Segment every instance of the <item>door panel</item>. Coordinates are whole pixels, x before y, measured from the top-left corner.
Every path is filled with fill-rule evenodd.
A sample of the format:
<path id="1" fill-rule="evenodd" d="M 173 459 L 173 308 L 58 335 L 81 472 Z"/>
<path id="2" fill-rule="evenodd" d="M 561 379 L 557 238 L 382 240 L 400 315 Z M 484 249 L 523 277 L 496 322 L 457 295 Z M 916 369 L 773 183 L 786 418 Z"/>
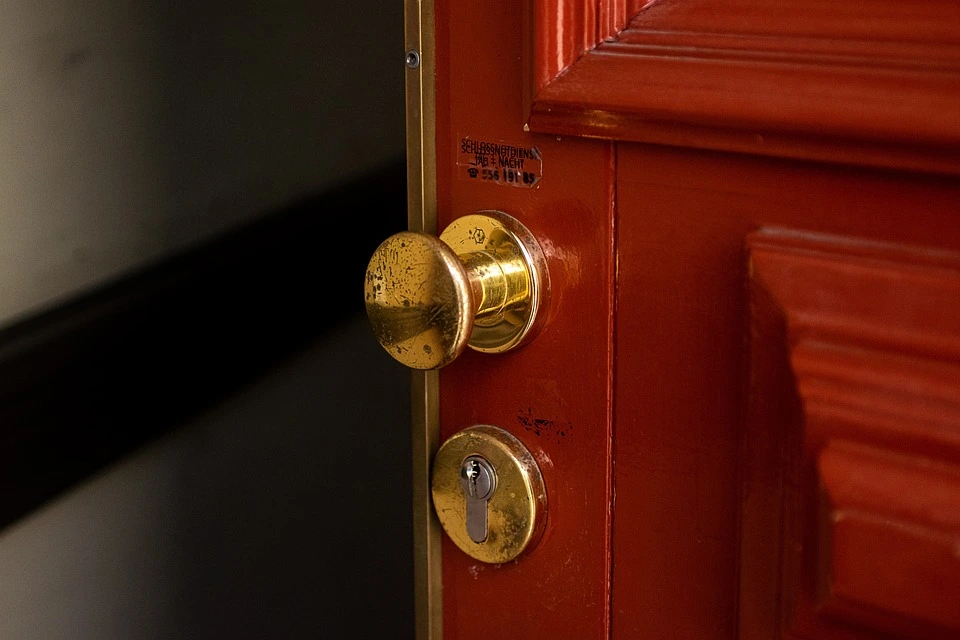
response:
<path id="1" fill-rule="evenodd" d="M 745 619 L 754 620 L 774 589 L 779 620 L 767 622 L 795 637 L 855 638 L 874 637 L 873 631 L 909 638 L 948 638 L 958 636 L 958 507 L 960 370 L 957 365 L 960 335 L 960 252 L 777 230 L 750 235 L 751 369 L 772 374 L 750 380 L 750 410 L 744 429 L 741 607 Z M 769 563 L 764 573 L 758 560 Z"/>
<path id="2" fill-rule="evenodd" d="M 956 89 L 960 55 L 960 5 L 950 0 L 904 3 L 893 0 L 862 2 L 739 0 L 718 3 L 707 0 L 653 1 L 628 21 L 624 30 L 595 39 L 598 44 L 576 57 L 561 48 L 570 66 L 551 80 L 537 85 L 528 124 L 534 131 L 828 161 L 939 172 L 960 173 L 960 96 Z M 570 17 L 561 23 L 578 31 L 588 25 Z M 548 63 L 537 60 L 537 71 Z"/>
<path id="3" fill-rule="evenodd" d="M 812 611 L 820 561 L 816 535 L 805 541 L 803 527 L 821 527 L 821 517 L 800 524 L 808 508 L 795 492 L 806 491 L 814 501 L 816 477 L 808 474 L 805 488 L 784 470 L 812 465 L 817 455 L 806 452 L 794 372 L 786 354 L 793 341 L 780 327 L 783 299 L 766 303 L 777 313 L 758 310 L 772 294 L 747 285 L 765 273 L 760 264 L 748 262 L 748 248 L 759 249 L 764 228 L 801 230 L 785 237 L 810 238 L 813 231 L 836 234 L 828 245 L 851 261 L 867 246 L 907 241 L 924 247 L 898 252 L 937 263 L 937 273 L 959 274 L 947 248 L 959 250 L 955 210 L 960 194 L 955 180 L 652 146 L 621 144 L 618 148 L 618 269 L 615 392 L 615 499 L 613 535 L 613 637 L 724 637 L 769 638 L 793 625 L 793 599 L 781 602 L 777 594 L 798 591 Z M 937 339 L 936 357 L 954 358 L 943 342 L 960 338 L 950 287 L 928 290 L 906 285 L 906 265 L 895 263 L 899 280 L 885 290 L 869 289 L 861 279 L 833 295 L 864 310 L 851 320 L 851 332 L 868 334 L 876 316 L 898 309 L 915 318 L 914 333 Z M 799 297 L 802 284 L 814 282 L 797 322 L 809 322 L 810 314 L 828 311 L 830 276 L 819 282 L 812 271 L 793 264 L 792 278 L 777 289 Z M 782 547 L 791 543 L 803 545 L 800 562 L 812 563 L 804 574 Z M 950 461 L 956 456 L 939 440 L 921 453 Z M 938 384 L 957 383 L 956 370 L 945 364 Z M 883 444 L 888 450 L 907 436 L 895 432 Z M 855 561 L 857 556 L 838 546 L 841 560 Z M 925 584 L 946 586 L 950 582 L 929 579 Z M 947 539 L 956 532 L 944 523 Z"/>
<path id="4" fill-rule="evenodd" d="M 523 558 L 503 565 L 489 565 L 470 559 L 445 538 L 443 549 L 443 599 L 444 637 L 455 638 L 474 630 L 489 638 L 546 637 L 607 638 L 609 539 L 613 285 L 613 158 L 611 142 L 536 136 L 524 132 L 522 77 L 517 62 L 523 54 L 523 23 L 492 2 L 484 8 L 462 2 L 438 3 L 438 49 L 444 53 L 437 77 L 438 227 L 443 228 L 455 218 L 484 209 L 498 209 L 519 218 L 540 239 L 549 262 L 551 286 L 548 323 L 540 335 L 517 351 L 495 356 L 469 351 L 440 372 L 440 440 L 477 423 L 500 426 L 519 438 L 538 460 L 546 486 L 548 506 L 547 528 L 538 546 Z M 463 166 L 463 142 L 538 149 L 542 159 L 542 177 L 533 189 L 470 176 Z M 507 170 L 492 155 L 487 170 Z"/>
<path id="5" fill-rule="evenodd" d="M 548 323 L 529 345 L 502 355 L 467 352 L 439 373 L 441 441 L 476 423 L 500 426 L 519 438 L 538 460 L 547 487 L 547 532 L 534 548 L 509 564 L 491 565 L 472 560 L 445 537 L 442 544 L 443 637 L 576 638 L 960 638 L 956 613 L 960 439 L 960 332 L 957 283 L 960 275 L 960 6 L 953 2 L 783 3 L 757 0 L 568 3 L 534 0 L 521 6 L 436 1 L 436 201 L 438 229 L 466 214 L 494 208 L 519 218 L 544 245 L 551 280 Z"/>

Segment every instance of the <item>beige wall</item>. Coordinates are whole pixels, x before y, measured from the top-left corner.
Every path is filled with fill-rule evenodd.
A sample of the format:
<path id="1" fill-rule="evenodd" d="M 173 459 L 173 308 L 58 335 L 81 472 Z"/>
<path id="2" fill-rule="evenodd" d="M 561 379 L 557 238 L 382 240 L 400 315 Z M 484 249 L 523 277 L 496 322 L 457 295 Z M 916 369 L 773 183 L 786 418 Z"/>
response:
<path id="1" fill-rule="evenodd" d="M 0 328 L 132 268 L 144 265 L 266 211 L 302 197 L 402 153 L 402 3 L 398 0 L 358 0 L 347 3 L 303 0 L 159 3 L 136 0 L 0 0 Z"/>

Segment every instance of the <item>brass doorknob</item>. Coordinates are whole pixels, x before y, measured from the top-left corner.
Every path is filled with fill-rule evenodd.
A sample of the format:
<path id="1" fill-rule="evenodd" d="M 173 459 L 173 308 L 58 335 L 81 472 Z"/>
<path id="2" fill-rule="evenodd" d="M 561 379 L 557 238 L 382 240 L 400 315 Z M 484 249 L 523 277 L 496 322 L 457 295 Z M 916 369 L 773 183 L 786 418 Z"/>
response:
<path id="1" fill-rule="evenodd" d="M 376 338 L 389 354 L 403 364 L 414 369 L 437 369 L 450 363 L 468 346 L 482 352 L 502 352 L 517 347 L 531 338 L 542 323 L 549 287 L 545 258 L 534 236 L 515 218 L 498 211 L 483 211 L 456 219 L 438 237 L 418 232 L 402 232 L 389 237 L 376 249 L 367 266 L 364 291 L 366 311 Z"/>

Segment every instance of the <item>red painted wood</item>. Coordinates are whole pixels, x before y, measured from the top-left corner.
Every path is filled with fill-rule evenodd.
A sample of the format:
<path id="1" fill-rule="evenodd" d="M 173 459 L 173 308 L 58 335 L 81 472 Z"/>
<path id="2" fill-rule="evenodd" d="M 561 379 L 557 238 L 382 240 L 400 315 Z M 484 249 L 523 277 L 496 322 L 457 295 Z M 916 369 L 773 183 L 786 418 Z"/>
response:
<path id="1" fill-rule="evenodd" d="M 785 472 L 802 468 L 811 479 L 814 459 L 804 455 L 800 405 L 780 303 L 765 289 L 747 295 L 746 237 L 765 226 L 802 229 L 791 241 L 810 239 L 812 230 L 871 240 L 845 244 L 847 254 L 878 240 L 920 244 L 921 264 L 942 271 L 953 262 L 943 249 L 960 250 L 960 222 L 954 212 L 960 189 L 954 180 L 653 146 L 618 145 L 618 267 L 615 390 L 615 494 L 613 542 L 613 637 L 742 638 L 771 638 L 792 613 L 793 600 L 780 602 L 783 584 L 800 584 L 804 550 L 816 542 L 798 522 L 803 514 L 797 484 Z M 835 300 L 857 309 L 883 298 L 881 285 L 848 284 L 834 294 L 823 287 L 837 278 L 783 266 L 794 279 L 782 291 L 799 299 L 808 293 L 815 309 Z M 933 339 L 951 330 L 949 305 L 941 317 L 936 308 L 916 307 L 914 284 L 924 280 L 898 268 L 884 295 L 902 292 L 901 303 L 878 303 L 932 330 L 913 333 Z M 930 395 L 934 387 L 929 376 L 913 382 Z M 938 304 L 952 296 L 941 290 L 926 298 Z M 750 306 L 756 308 L 754 324 L 748 322 Z M 902 446 L 905 433 L 891 437 Z M 883 368 L 878 377 L 894 375 Z"/>
<path id="2" fill-rule="evenodd" d="M 771 630 L 798 638 L 957 638 L 960 587 L 956 549 L 960 541 L 960 265 L 956 232 L 942 242 L 953 250 L 767 230 L 750 236 L 752 319 L 750 405 L 743 443 L 744 474 L 741 516 L 741 622 L 749 622 L 746 637 L 768 637 Z M 759 607 L 774 592 L 774 617 Z"/>
<path id="3" fill-rule="evenodd" d="M 881 51 L 887 45 L 880 42 L 924 42 L 936 45 L 956 46 L 960 41 L 960 36 L 955 27 L 960 15 L 960 7 L 952 0 L 927 0 L 905 3 L 876 0 L 869 2 L 837 2 L 833 0 L 804 0 L 786 3 L 769 0 L 725 0 L 719 10 L 716 3 L 697 0 L 659 0 L 648 15 L 635 15 L 631 28 L 641 28 L 653 20 L 657 25 L 668 26 L 679 33 L 698 34 L 719 34 L 729 36 L 771 36 L 776 42 L 786 38 L 809 38 L 815 40 L 835 40 L 835 46 L 843 46 L 844 41 L 876 41 Z M 942 53 L 949 55 L 956 50 L 948 49 Z"/>
<path id="4" fill-rule="evenodd" d="M 824 569 L 820 577 L 821 610 L 836 617 L 852 619 L 907 637 L 956 637 L 960 632 L 960 553 L 960 467 L 907 456 L 892 456 L 888 450 L 868 449 L 832 441 L 818 457 L 819 476 L 825 494 Z M 960 379 L 956 370 L 953 378 Z"/>
<path id="5" fill-rule="evenodd" d="M 764 0 L 740 0 L 730 3 L 693 0 L 657 2 L 637 15 L 615 41 L 602 43 L 536 94 L 528 124 L 535 131 L 890 167 L 909 167 L 927 171 L 960 173 L 960 5 L 946 0 L 917 3 L 884 0 L 866 5 L 815 0 L 786 4 Z"/>
<path id="6" fill-rule="evenodd" d="M 600 7 L 609 3 L 605 0 L 533 0 L 532 5 L 532 23 L 526 27 L 533 44 L 532 69 L 532 90 L 534 95 L 551 80 L 573 63 L 586 51 L 598 43 L 598 22 Z"/>
<path id="7" fill-rule="evenodd" d="M 553 136 L 538 136 L 523 132 L 523 23 L 500 2 L 437 2 L 437 94 L 438 212 L 440 229 L 456 217 L 483 209 L 499 209 L 517 217 L 540 239 L 547 255 L 552 285 L 551 319 L 535 340 L 515 352 L 496 356 L 469 352 L 440 372 L 441 438 L 477 423 L 493 424 L 516 434 L 537 457 L 545 478 L 549 511 L 547 529 L 537 548 L 514 562 L 498 566 L 473 561 L 445 538 L 442 555 L 444 640 L 460 638 L 607 638 L 609 610 L 609 512 L 610 506 L 613 258 L 612 247 L 613 163 L 612 144 L 599 141 L 558 140 Z M 456 170 L 460 140 L 464 138 L 540 148 L 544 174 L 535 189 L 501 186 L 471 179 Z"/>
<path id="8" fill-rule="evenodd" d="M 535 95 L 586 52 L 604 40 L 613 39 L 625 26 L 629 17 L 639 11 L 636 0 L 533 0 L 529 3 L 530 21 L 525 27 L 526 35 L 532 45 L 532 51 L 527 55 L 531 68 L 530 95 Z"/>
<path id="9" fill-rule="evenodd" d="M 498 208 L 520 217 L 545 242 L 554 283 L 551 321 L 531 344 L 502 357 L 468 353 L 441 373 L 441 435 L 484 421 L 506 427 L 532 448 L 544 467 L 549 503 L 548 533 L 530 555 L 500 568 L 473 562 L 447 542 L 443 549 L 445 638 L 660 638 L 702 640 L 931 638 L 958 637 L 949 603 L 956 577 L 949 556 L 960 454 L 960 280 L 960 182 L 960 16 L 953 2 L 869 3 L 672 0 L 599 0 L 588 4 L 532 0 L 524 23 L 494 2 L 463 3 L 437 2 L 438 189 L 440 225 L 477 209 Z M 465 137 L 541 148 L 544 178 L 531 190 L 469 181 L 456 168 L 458 142 Z M 620 14 L 637 16 L 614 42 L 601 42 Z M 526 429 L 538 419 L 574 434 L 566 438 Z"/>
<path id="10" fill-rule="evenodd" d="M 636 12 L 628 13 L 627 0 L 607 0 L 599 4 L 598 11 L 598 42 L 604 40 L 614 38 L 626 25 L 628 17 L 633 15 Z"/>

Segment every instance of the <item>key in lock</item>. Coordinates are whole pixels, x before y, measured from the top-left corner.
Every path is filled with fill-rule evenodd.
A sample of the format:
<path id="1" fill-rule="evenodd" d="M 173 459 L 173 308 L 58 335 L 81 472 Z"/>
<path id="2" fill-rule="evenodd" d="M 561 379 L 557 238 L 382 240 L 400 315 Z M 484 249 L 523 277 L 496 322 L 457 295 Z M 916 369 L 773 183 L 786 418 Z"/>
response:
<path id="1" fill-rule="evenodd" d="M 466 526 L 467 534 L 473 542 L 480 543 L 486 541 L 488 528 L 488 503 L 496 488 L 496 474 L 492 465 L 484 457 L 477 455 L 471 455 L 464 460 L 461 466 L 460 475 L 466 503 Z"/>

